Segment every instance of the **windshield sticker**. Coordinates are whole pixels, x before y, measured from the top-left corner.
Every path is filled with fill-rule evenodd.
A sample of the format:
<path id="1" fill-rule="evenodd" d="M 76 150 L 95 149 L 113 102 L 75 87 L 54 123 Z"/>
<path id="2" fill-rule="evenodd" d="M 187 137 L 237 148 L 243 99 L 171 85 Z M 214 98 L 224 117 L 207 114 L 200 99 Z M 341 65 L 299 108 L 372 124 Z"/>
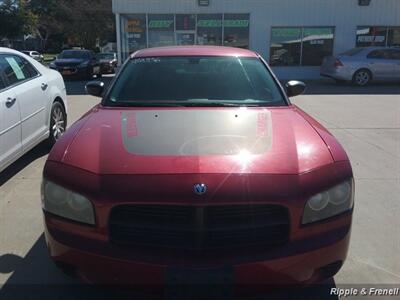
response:
<path id="1" fill-rule="evenodd" d="M 150 57 L 148 58 L 137 58 L 132 61 L 132 63 L 136 64 L 143 63 L 160 63 L 161 61 L 161 59 L 159 58 L 154 58 Z"/>
<path id="2" fill-rule="evenodd" d="M 25 78 L 25 76 L 22 71 L 19 65 L 15 59 L 16 58 L 10 57 L 5 57 L 6 61 L 8 62 L 16 76 L 18 80 L 24 80 Z"/>

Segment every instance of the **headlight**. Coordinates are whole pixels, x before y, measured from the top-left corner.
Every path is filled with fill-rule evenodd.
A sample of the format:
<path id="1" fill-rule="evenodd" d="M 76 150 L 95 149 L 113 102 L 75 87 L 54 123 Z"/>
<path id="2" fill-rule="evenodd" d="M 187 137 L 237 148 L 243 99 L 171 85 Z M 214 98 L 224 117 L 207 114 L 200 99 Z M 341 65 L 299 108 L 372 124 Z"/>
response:
<path id="1" fill-rule="evenodd" d="M 302 220 L 302 224 L 306 224 L 326 219 L 331 217 L 342 213 L 348 211 L 353 208 L 354 196 L 354 182 L 352 178 L 324 192 L 315 195 L 308 200 L 305 207 Z"/>
<path id="2" fill-rule="evenodd" d="M 42 187 L 42 206 L 44 210 L 50 213 L 72 220 L 88 224 L 95 225 L 95 219 L 93 206 L 89 200 L 83 196 L 75 193 L 47 180 L 43 180 Z"/>

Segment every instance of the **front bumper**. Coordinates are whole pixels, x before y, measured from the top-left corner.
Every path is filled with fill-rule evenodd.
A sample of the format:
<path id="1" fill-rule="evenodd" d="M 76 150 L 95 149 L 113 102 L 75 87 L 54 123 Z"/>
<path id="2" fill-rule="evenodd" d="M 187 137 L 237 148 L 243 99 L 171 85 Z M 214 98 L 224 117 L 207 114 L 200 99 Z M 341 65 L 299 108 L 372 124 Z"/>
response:
<path id="1" fill-rule="evenodd" d="M 348 161 L 338 162 L 298 176 L 253 175 L 241 176 L 232 175 L 227 178 L 222 174 L 207 174 L 207 180 L 211 183 L 223 182 L 226 187 L 236 186 L 235 194 L 219 185 L 219 191 L 212 194 L 212 202 L 204 200 L 199 204 L 198 198 L 194 198 L 191 190 L 175 188 L 153 190 L 161 184 L 187 186 L 194 182 L 203 182 L 199 175 L 180 175 L 118 176 L 114 175 L 100 176 L 72 167 L 63 165 L 61 173 L 58 164 L 48 160 L 44 172 L 44 178 L 64 185 L 87 196 L 95 206 L 96 218 L 96 226 L 89 226 L 76 223 L 45 213 L 45 234 L 50 255 L 59 266 L 91 283 L 118 284 L 140 287 L 150 292 L 161 291 L 169 283 L 170 275 L 175 270 L 187 270 L 194 273 L 206 270 L 223 269 L 230 269 L 230 281 L 241 290 L 255 292 L 260 289 L 264 290 L 271 286 L 305 284 L 316 282 L 332 276 L 339 270 L 347 255 L 352 221 L 352 211 L 316 223 L 301 225 L 305 201 L 309 198 L 301 195 L 302 190 L 313 189 L 309 194 L 326 189 L 352 177 L 351 167 Z M 192 205 L 202 207 L 211 203 L 215 205 L 276 204 L 288 209 L 290 217 L 290 229 L 288 238 L 282 244 L 267 247 L 263 246 L 227 247 L 197 251 L 167 250 L 163 247 L 149 248 L 151 247 L 123 246 L 110 240 L 110 214 L 115 206 L 130 204 L 159 204 L 161 198 L 163 205 Z M 250 189 L 251 195 L 245 193 Z M 210 191 L 214 187 L 210 183 Z"/>
<path id="2" fill-rule="evenodd" d="M 255 249 L 237 252 L 228 251 L 223 253 L 215 252 L 212 257 L 186 256 L 175 256 L 165 252 L 154 253 L 121 247 L 114 245 L 108 241 L 107 235 L 97 233 L 93 228 L 64 220 L 46 213 L 45 218 L 45 235 L 51 258 L 63 269 L 80 278 L 85 282 L 129 286 L 150 293 L 162 293 L 167 285 L 171 283 L 171 270 L 190 270 L 191 273 L 202 270 L 212 270 L 216 268 L 231 268 L 231 275 L 230 284 L 234 285 L 236 293 L 247 295 L 265 291 L 284 285 L 310 284 L 332 277 L 340 268 L 346 257 L 349 245 L 351 222 L 351 213 L 340 216 L 324 224 L 314 224 L 303 229 L 310 232 L 319 232 L 317 235 L 297 241 L 292 241 L 281 247 L 264 252 Z M 172 283 L 180 284 L 179 279 Z M 321 232 L 322 227 L 326 233 Z"/>
<path id="3" fill-rule="evenodd" d="M 60 67 L 52 68 L 52 69 L 57 71 L 63 76 L 67 76 L 65 77 L 72 76 L 86 76 L 88 75 L 90 70 L 89 67 L 80 67 L 75 66 L 71 67 Z"/>
<path id="4" fill-rule="evenodd" d="M 114 73 L 115 69 L 115 66 L 114 65 L 106 64 L 101 64 L 101 71 L 103 74 L 108 73 Z"/>
<path id="5" fill-rule="evenodd" d="M 330 78 L 338 80 L 351 81 L 352 79 L 352 74 L 345 68 L 338 69 L 328 68 L 321 68 L 320 73 L 321 76 Z"/>

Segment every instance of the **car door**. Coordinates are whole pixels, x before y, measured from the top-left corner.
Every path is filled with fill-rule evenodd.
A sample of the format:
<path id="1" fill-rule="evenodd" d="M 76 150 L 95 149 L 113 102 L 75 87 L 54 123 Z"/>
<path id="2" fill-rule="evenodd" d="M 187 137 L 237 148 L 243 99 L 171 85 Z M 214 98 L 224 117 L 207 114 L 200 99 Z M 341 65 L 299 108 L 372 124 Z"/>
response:
<path id="1" fill-rule="evenodd" d="M 394 69 L 393 78 L 396 80 L 400 80 L 400 49 L 392 49 L 390 53 L 392 59 L 394 64 Z"/>
<path id="2" fill-rule="evenodd" d="M 45 77 L 40 74 L 29 61 L 15 54 L 5 54 L 4 56 L 7 66 L 5 71 L 5 75 L 16 95 L 16 101 L 20 109 L 21 121 L 21 134 L 23 151 L 36 145 L 43 137 L 46 133 L 48 129 L 46 125 L 47 118 L 45 108 L 48 101 L 48 95 L 47 91 L 48 87 L 45 81 Z"/>
<path id="3" fill-rule="evenodd" d="M 14 91 L 5 80 L 4 71 L 7 66 L 4 56 L 0 53 L 0 172 L 6 166 L 12 162 L 21 155 L 22 151 L 21 126 L 21 120 L 19 106 L 16 100 L 16 95 Z"/>
<path id="4" fill-rule="evenodd" d="M 374 50 L 367 55 L 367 59 L 369 68 L 372 71 L 374 79 L 383 80 L 388 80 L 393 79 L 393 74 L 395 69 L 394 65 L 394 61 L 395 60 L 391 59 L 390 50 L 382 49 Z"/>

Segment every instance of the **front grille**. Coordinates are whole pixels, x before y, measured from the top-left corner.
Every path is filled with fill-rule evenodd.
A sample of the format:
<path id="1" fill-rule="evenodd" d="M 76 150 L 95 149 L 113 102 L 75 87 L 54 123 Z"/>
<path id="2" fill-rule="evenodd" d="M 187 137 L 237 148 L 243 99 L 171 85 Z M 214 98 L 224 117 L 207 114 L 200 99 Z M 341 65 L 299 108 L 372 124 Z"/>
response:
<path id="1" fill-rule="evenodd" d="M 241 247 L 258 245 L 269 246 L 276 246 L 285 243 L 289 236 L 289 216 L 286 208 L 278 205 L 250 205 L 212 206 L 201 207 L 193 206 L 159 205 L 123 205 L 114 208 L 110 214 L 109 223 L 110 240 L 115 244 L 124 245 L 161 247 L 198 250 L 228 247 Z"/>

